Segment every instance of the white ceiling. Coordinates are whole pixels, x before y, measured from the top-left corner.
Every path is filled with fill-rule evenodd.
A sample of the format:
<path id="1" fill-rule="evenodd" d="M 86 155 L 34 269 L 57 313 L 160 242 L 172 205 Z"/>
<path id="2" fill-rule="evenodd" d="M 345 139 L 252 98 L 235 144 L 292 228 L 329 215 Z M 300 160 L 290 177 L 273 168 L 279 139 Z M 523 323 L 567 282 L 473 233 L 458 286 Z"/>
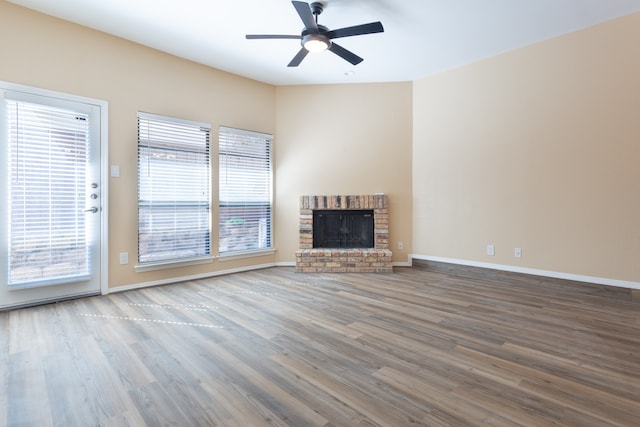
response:
<path id="1" fill-rule="evenodd" d="M 299 34 L 304 26 L 289 0 L 8 0 L 14 3 L 93 28 L 206 65 L 275 85 L 410 81 L 460 66 L 510 50 L 636 12 L 640 12 L 639 0 L 324 0 L 325 9 L 319 18 L 319 23 L 333 29 L 376 21 L 382 22 L 386 32 L 339 39 L 339 44 L 366 59 L 356 67 L 330 52 L 309 54 L 299 67 L 289 69 L 287 65 L 300 48 L 298 40 L 246 40 L 245 34 Z"/>

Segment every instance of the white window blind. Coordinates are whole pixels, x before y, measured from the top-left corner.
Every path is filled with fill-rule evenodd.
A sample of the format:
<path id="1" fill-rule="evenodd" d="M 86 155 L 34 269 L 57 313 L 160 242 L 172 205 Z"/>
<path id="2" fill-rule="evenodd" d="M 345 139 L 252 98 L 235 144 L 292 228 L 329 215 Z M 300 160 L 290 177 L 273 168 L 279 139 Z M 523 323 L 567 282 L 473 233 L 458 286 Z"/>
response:
<path id="1" fill-rule="evenodd" d="M 220 126 L 219 131 L 219 251 L 220 255 L 253 251 L 272 248 L 272 186 L 271 135 Z"/>
<path id="2" fill-rule="evenodd" d="M 37 286 L 86 279 L 90 276 L 88 261 L 89 255 L 85 223 L 86 168 L 88 156 L 89 118 L 87 114 L 34 103 L 5 99 L 8 130 L 8 192 L 9 254 L 8 285 L 14 287 Z"/>
<path id="3" fill-rule="evenodd" d="M 138 113 L 138 227 L 139 263 L 158 263 L 196 259 L 210 255 L 210 125 L 144 113 Z"/>

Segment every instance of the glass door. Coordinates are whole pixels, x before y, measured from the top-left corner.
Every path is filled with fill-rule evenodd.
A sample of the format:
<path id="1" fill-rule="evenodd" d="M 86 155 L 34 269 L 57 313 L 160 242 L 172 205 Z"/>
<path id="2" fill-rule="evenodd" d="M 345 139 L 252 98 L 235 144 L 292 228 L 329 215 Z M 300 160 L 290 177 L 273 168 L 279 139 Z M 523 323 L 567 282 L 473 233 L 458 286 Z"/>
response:
<path id="1" fill-rule="evenodd" d="M 101 284 L 101 249 L 102 191 L 100 167 L 101 139 L 100 106 L 72 100 L 16 91 L 3 91 L 0 110 L 1 134 L 0 172 L 7 184 L 2 189 L 0 207 L 2 257 L 0 271 L 0 308 L 28 305 L 83 295 L 100 293 Z"/>

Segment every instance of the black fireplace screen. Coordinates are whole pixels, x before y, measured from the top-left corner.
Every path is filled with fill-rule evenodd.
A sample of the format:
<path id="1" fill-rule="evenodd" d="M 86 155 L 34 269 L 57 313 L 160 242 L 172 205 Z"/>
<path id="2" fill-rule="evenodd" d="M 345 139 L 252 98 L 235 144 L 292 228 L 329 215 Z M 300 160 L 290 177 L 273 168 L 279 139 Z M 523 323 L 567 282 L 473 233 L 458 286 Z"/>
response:
<path id="1" fill-rule="evenodd" d="M 374 248 L 374 215 L 373 210 L 315 210 L 313 213 L 313 248 Z"/>

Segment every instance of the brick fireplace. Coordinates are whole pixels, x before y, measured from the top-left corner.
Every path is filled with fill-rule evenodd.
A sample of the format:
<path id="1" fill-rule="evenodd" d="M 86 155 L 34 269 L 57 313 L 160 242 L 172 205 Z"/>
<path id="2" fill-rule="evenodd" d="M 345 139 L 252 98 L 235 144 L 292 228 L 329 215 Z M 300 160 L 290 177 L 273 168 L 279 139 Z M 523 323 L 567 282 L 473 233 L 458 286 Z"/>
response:
<path id="1" fill-rule="evenodd" d="M 389 249 L 389 218 L 387 196 L 383 194 L 369 195 L 305 196 L 300 196 L 299 235 L 299 248 L 296 252 L 296 272 L 362 272 L 387 273 L 392 272 L 392 253 Z M 374 218 L 374 248 L 313 248 L 313 224 L 314 212 L 319 210 L 372 210 Z"/>

